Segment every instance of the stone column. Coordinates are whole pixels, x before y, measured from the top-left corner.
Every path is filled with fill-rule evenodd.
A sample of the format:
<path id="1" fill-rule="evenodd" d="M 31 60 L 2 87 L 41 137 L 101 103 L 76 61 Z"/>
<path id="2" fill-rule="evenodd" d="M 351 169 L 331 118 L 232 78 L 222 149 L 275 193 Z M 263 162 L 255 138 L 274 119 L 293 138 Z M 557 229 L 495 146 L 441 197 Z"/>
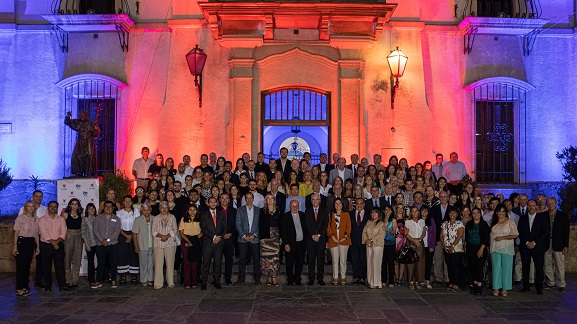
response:
<path id="1" fill-rule="evenodd" d="M 340 135 L 338 138 L 340 142 L 339 153 L 343 156 L 347 158 L 347 164 L 351 154 L 358 153 L 361 157 L 366 155 L 367 142 L 366 128 L 364 114 L 363 84 L 364 82 L 363 74 L 364 68 L 364 62 L 360 60 L 339 60 L 340 88 L 340 115 L 331 117 L 334 125 L 339 121 Z M 333 141 L 332 148 L 337 147 Z"/>
<path id="2" fill-rule="evenodd" d="M 229 76 L 230 90 L 229 94 L 230 102 L 230 110 L 228 116 L 229 120 L 226 128 L 227 144 L 227 158 L 233 162 L 245 152 L 251 153 L 252 125 L 252 88 L 254 59 L 246 58 L 233 58 L 228 60 L 230 72 Z"/>

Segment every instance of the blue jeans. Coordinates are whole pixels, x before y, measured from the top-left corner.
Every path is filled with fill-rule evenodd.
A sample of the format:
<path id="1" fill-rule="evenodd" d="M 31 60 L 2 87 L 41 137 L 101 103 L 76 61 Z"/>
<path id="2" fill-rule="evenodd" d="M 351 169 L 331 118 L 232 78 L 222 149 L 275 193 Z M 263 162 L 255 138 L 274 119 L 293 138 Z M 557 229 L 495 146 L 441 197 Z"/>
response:
<path id="1" fill-rule="evenodd" d="M 238 244 L 240 256 L 239 257 L 239 279 L 244 281 L 246 274 L 246 266 L 247 254 L 250 253 L 252 258 L 253 270 L 253 277 L 256 281 L 260 281 L 261 274 L 260 269 L 260 244 L 247 243 L 239 242 Z"/>

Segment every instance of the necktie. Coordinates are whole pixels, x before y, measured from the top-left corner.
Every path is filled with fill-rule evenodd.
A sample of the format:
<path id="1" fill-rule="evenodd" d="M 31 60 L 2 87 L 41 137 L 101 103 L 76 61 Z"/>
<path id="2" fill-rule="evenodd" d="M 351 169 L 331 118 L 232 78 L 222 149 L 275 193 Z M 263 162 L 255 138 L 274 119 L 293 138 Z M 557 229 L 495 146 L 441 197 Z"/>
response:
<path id="1" fill-rule="evenodd" d="M 318 219 L 318 210 L 316 209 L 314 209 L 315 221 L 319 220 Z"/>
<path id="2" fill-rule="evenodd" d="M 525 215 L 525 207 L 522 207 L 521 212 L 522 215 Z"/>
<path id="3" fill-rule="evenodd" d="M 216 215 L 215 211 L 212 211 L 212 216 L 214 225 L 216 228 Z"/>
<path id="4" fill-rule="evenodd" d="M 378 202 L 377 200 L 374 200 L 374 207 L 379 207 Z"/>
<path id="5" fill-rule="evenodd" d="M 361 212 L 358 212 L 357 210 L 357 225 L 360 226 L 361 222 Z"/>
<path id="6" fill-rule="evenodd" d="M 391 203 L 390 196 L 387 196 L 387 202 L 390 206 Z"/>

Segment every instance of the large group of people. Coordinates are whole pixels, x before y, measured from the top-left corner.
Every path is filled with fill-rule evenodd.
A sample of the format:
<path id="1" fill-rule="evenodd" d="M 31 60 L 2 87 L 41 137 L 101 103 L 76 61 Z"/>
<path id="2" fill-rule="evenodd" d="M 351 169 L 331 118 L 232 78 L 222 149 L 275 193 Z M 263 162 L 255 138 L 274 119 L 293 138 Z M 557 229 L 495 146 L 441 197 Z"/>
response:
<path id="1" fill-rule="evenodd" d="M 349 164 L 336 152 L 329 164 L 327 154 L 320 154 L 318 165 L 311 163 L 311 154 L 305 153 L 300 160 L 289 160 L 287 148 L 280 149 L 280 158 L 265 162 L 265 154 L 258 153 L 254 162 L 247 153 L 233 163 L 213 153 L 201 155 L 199 166 L 192 167 L 186 154 L 180 163 L 157 153 L 153 160 L 145 146 L 132 171 L 137 183 L 133 196 L 116 197 L 114 190 L 109 190 L 104 201 L 82 207 L 78 199 L 71 199 L 62 210 L 54 200 L 42 207 L 42 192 L 34 191 L 32 200 L 25 203 L 16 219 L 13 251 L 17 266 L 16 295 L 30 295 L 29 280 L 31 260 L 37 255 L 35 286 L 52 290 L 52 265 L 60 290 L 73 290 L 78 286 L 82 249 L 86 250 L 88 265 L 87 279 L 93 289 L 129 284 L 173 288 L 179 280 L 186 290 L 199 286 L 206 291 L 211 276 L 211 285 L 218 290 L 224 285 L 244 285 L 248 267 L 252 268 L 253 284 L 277 286 L 284 282 L 288 285 L 303 285 L 303 267 L 307 265 L 308 285 L 324 285 L 325 265 L 330 265 L 330 284 L 337 286 L 353 284 L 376 288 L 406 286 L 411 289 L 432 289 L 435 283 L 451 291 L 470 288 L 471 293 L 482 293 L 485 286 L 492 288 L 492 294 L 506 296 L 516 283 L 524 293 L 534 287 L 539 295 L 548 287 L 565 291 L 564 259 L 569 245 L 569 218 L 557 208 L 557 200 L 540 194 L 534 200 L 522 193 L 508 196 L 483 192 L 471 180 L 464 165 L 454 151 L 447 162 L 438 153 L 434 163 L 427 161 L 410 166 L 405 158 L 390 157 L 387 165 L 381 164 L 381 155 L 375 154 L 371 160 L 352 154 Z M 286 265 L 286 280 L 279 278 L 281 261 Z M 234 266 L 239 268 L 236 283 L 232 282 Z M 349 265 L 352 269 L 352 281 L 346 276 Z M 414 253 L 411 262 L 401 256 Z M 224 261 L 224 281 L 220 278 Z"/>

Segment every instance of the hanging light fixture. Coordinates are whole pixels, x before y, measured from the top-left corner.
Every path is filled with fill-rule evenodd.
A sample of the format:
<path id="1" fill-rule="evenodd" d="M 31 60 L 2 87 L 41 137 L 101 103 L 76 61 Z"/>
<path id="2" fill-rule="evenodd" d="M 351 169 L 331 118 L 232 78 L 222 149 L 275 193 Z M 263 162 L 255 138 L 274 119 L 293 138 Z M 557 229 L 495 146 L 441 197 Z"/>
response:
<path id="1" fill-rule="evenodd" d="M 202 107 L 202 74 L 207 57 L 207 55 L 203 51 L 197 44 L 191 51 L 186 54 L 186 58 L 190 72 L 195 78 L 194 81 L 195 85 L 198 89 L 199 99 L 199 107 Z"/>
<path id="2" fill-rule="evenodd" d="M 387 59 L 391 72 L 391 78 L 395 80 L 394 86 L 391 87 L 391 109 L 394 109 L 394 103 L 396 95 L 396 92 L 399 86 L 399 78 L 403 76 L 408 59 L 406 55 L 396 47 L 396 50 L 392 51 L 387 57 Z"/>

